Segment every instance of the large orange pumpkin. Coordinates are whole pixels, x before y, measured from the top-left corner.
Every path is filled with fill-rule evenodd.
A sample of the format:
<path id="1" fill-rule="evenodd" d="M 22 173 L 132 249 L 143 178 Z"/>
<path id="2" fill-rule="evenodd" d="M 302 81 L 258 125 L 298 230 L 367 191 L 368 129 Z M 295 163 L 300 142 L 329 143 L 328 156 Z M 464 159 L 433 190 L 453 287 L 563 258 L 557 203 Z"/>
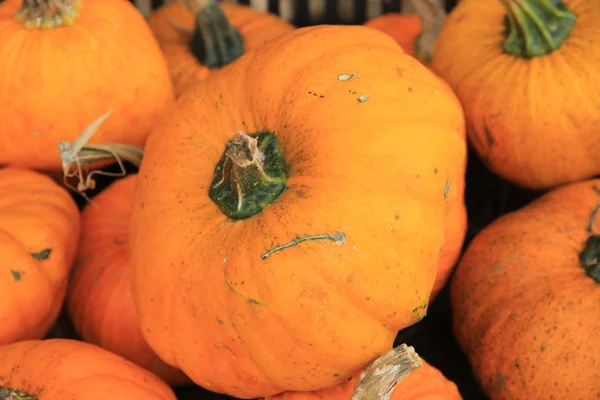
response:
<path id="1" fill-rule="evenodd" d="M 591 226 L 593 234 L 586 229 L 600 198 L 595 186 L 600 185 L 600 180 L 591 180 L 567 185 L 549 192 L 518 211 L 501 217 L 486 228 L 474 239 L 459 264 L 451 286 L 451 297 L 455 330 L 459 343 L 470 359 L 474 371 L 490 399 L 595 399 L 600 397 L 600 384 L 597 367 L 600 363 L 600 350 L 595 339 L 600 329 L 600 320 L 597 316 L 597 308 L 600 303 L 600 237 L 597 233 L 600 229 L 600 222 L 596 219 Z"/>
<path id="2" fill-rule="evenodd" d="M 0 119 L 3 123 L 0 138 L 0 165 L 11 165 L 60 172 L 62 162 L 58 156 L 58 141 L 73 141 L 90 122 L 112 108 L 113 114 L 99 130 L 91 142 L 122 143 L 142 146 L 158 117 L 173 99 L 173 92 L 165 60 L 145 20 L 130 2 L 121 0 L 7 0 L 0 3 Z M 42 30 L 35 24 L 42 24 Z"/>
<path id="3" fill-rule="evenodd" d="M 463 400 L 459 392 L 455 383 L 449 380 L 437 369 L 421 359 L 421 367 L 412 372 L 396 386 L 391 396 L 391 400 Z M 362 371 L 353 376 L 350 380 L 337 386 L 312 392 L 287 392 L 277 395 L 269 397 L 263 400 L 350 400 L 355 388 L 356 383 L 362 372 Z"/>
<path id="4" fill-rule="evenodd" d="M 159 359 L 146 343 L 140 331 L 139 322 L 131 293 L 129 262 L 129 225 L 133 204 L 133 191 L 136 175 L 130 175 L 116 181 L 94 197 L 93 202 L 85 208 L 82 214 L 82 232 L 76 260 L 76 267 L 70 281 L 67 299 L 68 311 L 77 333 L 86 341 L 104 348 L 122 356 L 155 373 L 169 383 L 175 385 L 190 382 L 181 371 L 169 366 Z"/>
<path id="5" fill-rule="evenodd" d="M 538 0 L 464 0 L 459 2 L 447 19 L 438 37 L 432 61 L 432 68 L 453 87 L 465 109 L 469 139 L 484 162 L 499 176 L 521 186 L 534 189 L 546 189 L 570 182 L 591 177 L 600 174 L 600 164 L 597 159 L 600 143 L 598 134 L 600 101 L 597 87 L 592 83 L 598 80 L 598 62 L 600 55 L 600 0 L 568 0 L 560 1 Z"/>
<path id="6" fill-rule="evenodd" d="M 445 240 L 446 215 L 457 194 L 466 152 L 462 109 L 452 91 L 418 61 L 404 53 L 392 38 L 376 30 L 359 26 L 317 26 L 288 33 L 247 54 L 186 92 L 157 126 L 147 143 L 135 190 L 131 237 L 134 297 L 145 339 L 164 361 L 184 371 L 196 384 L 243 399 L 271 395 L 287 390 L 308 391 L 339 384 L 389 349 L 398 331 L 424 317 L 436 273 L 436 265 Z"/>
<path id="7" fill-rule="evenodd" d="M 49 177 L 30 170 L 9 167 L 0 169 L 0 286 L 0 345 L 28 339 L 40 339 L 46 334 L 58 316 L 65 296 L 68 276 L 75 258 L 80 228 L 79 210 L 69 193 L 58 185 Z"/>
<path id="8" fill-rule="evenodd" d="M 174 393 L 167 385 L 154 375 L 138 366 L 116 355 L 98 347 L 79 341 L 60 339 L 51 339 L 42 341 L 36 340 L 20 342 L 0 347 L 0 398 L 7 400 L 45 400 L 68 399 L 103 400 L 116 398 L 126 400 L 176 400 Z"/>
<path id="9" fill-rule="evenodd" d="M 293 25 L 272 13 L 265 13 L 247 6 L 209 1 L 186 0 L 190 8 L 184 4 L 175 2 L 160 7 L 149 17 L 148 22 L 165 55 L 177 98 L 195 81 L 206 79 L 212 72 L 234 61 L 244 53 L 262 45 L 267 41 L 295 29 Z M 209 3 L 206 7 L 203 3 Z"/>

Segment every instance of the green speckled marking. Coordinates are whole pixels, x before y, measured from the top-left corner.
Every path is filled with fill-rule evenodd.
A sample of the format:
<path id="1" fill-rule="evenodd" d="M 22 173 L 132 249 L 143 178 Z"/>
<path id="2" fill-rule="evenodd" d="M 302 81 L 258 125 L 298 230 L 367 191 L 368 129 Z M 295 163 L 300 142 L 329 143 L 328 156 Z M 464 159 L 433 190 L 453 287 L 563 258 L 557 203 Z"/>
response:
<path id="1" fill-rule="evenodd" d="M 7 388 L 0 386 L 0 400 L 37 400 L 37 398 L 35 397 L 19 391 L 15 389 Z"/>

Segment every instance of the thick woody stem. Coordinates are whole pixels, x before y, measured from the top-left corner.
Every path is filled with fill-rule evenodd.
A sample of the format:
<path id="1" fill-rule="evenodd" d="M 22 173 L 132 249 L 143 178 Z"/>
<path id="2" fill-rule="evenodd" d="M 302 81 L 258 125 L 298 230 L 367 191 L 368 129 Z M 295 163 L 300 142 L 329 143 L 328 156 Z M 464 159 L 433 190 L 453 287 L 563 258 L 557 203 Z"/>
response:
<path id="1" fill-rule="evenodd" d="M 37 398 L 35 397 L 19 391 L 15 389 L 7 388 L 0 386 L 0 400 L 37 400 Z"/>
<path id="2" fill-rule="evenodd" d="M 243 53 L 243 40 L 238 30 L 231 25 L 217 0 L 185 0 L 187 6 L 196 17 L 196 26 L 191 38 L 190 47 L 191 51 L 200 63 L 210 68 L 220 68 L 238 59 Z"/>
<path id="3" fill-rule="evenodd" d="M 422 22 L 422 31 L 417 40 L 416 47 L 417 58 L 424 63 L 429 63 L 432 57 L 436 41 L 444 23 L 446 15 L 445 10 L 439 0 L 409 0 L 410 3 L 420 17 Z"/>
<path id="4" fill-rule="evenodd" d="M 531 58 L 546 55 L 560 48 L 570 33 L 576 21 L 576 17 L 561 0 L 500 0 L 506 11 L 507 32 L 504 47 L 505 53 L 518 57 Z"/>
<path id="5" fill-rule="evenodd" d="M 283 157 L 283 151 L 277 137 L 271 132 L 260 132 L 254 135 L 250 135 L 240 132 L 236 132 L 226 145 L 225 151 L 215 168 L 214 178 L 209 191 L 209 196 L 225 215 L 232 219 L 246 219 L 258 214 L 267 206 L 277 199 L 284 190 L 287 178 L 287 166 Z"/>
<path id="6" fill-rule="evenodd" d="M 82 0 L 23 0 L 22 6 L 16 13 L 14 17 L 17 21 L 21 22 L 26 29 L 47 29 L 73 25 L 78 17 L 82 6 Z"/>
<path id="7" fill-rule="evenodd" d="M 406 344 L 402 344 L 383 356 L 376 360 L 366 368 L 357 381 L 354 392 L 350 400 L 389 400 L 398 383 L 407 377 L 423 364 L 412 346 L 408 347 Z"/>

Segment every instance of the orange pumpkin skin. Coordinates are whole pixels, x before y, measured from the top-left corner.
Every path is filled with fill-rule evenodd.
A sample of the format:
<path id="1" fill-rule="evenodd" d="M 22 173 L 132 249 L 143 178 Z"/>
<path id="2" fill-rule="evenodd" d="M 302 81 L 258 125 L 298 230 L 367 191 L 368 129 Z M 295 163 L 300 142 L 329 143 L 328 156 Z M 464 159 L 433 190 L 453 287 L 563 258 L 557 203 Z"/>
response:
<path id="1" fill-rule="evenodd" d="M 58 315 L 65 296 L 68 276 L 75 257 L 80 229 L 79 211 L 70 194 L 45 175 L 30 170 L 8 167 L 0 169 L 0 282 L 2 286 L 0 300 L 0 345 L 22 340 L 42 338 L 52 326 Z"/>
<path id="2" fill-rule="evenodd" d="M 600 165 L 596 157 L 600 143 L 597 133 L 598 123 L 597 111 L 600 107 L 600 97 L 595 86 L 589 83 L 597 74 L 597 61 L 600 56 L 600 27 L 597 22 L 600 18 L 600 0 L 563 0 L 564 4 L 578 17 L 574 26 L 562 47 L 549 54 L 531 59 L 513 56 L 504 52 L 506 12 L 500 1 L 463 0 L 459 3 L 448 16 L 437 40 L 431 65 L 434 71 L 453 87 L 465 110 L 469 139 L 475 150 L 492 171 L 501 177 L 523 187 L 534 189 L 548 189 L 566 183 L 592 177 L 600 173 Z"/>
<path id="3" fill-rule="evenodd" d="M 465 162 L 466 148 L 462 110 L 452 91 L 415 59 L 406 55 L 388 35 L 362 26 L 321 26 L 300 29 L 282 36 L 243 57 L 185 93 L 149 137 L 135 190 L 131 234 L 134 297 L 145 339 L 163 360 L 182 369 L 196 384 L 240 398 L 266 397 L 286 390 L 307 391 L 339 384 L 390 349 L 397 331 L 423 318 L 435 278 L 437 260 L 444 242 L 446 215 L 457 194 L 453 184 L 444 196 L 448 184 L 465 178 L 454 174 Z M 252 133 L 270 129 L 279 139 L 289 171 L 285 192 L 256 216 L 233 222 L 208 196 L 217 163 L 235 131 Z M 304 242 L 265 256 L 278 245 L 288 244 L 296 238 L 342 231 L 346 241 L 318 240 Z M 361 75 L 349 79 L 343 73 Z"/>
<path id="4" fill-rule="evenodd" d="M 195 16 L 185 4 L 174 2 L 165 5 L 156 10 L 148 19 L 148 23 L 160 45 L 167 61 L 176 96 L 180 97 L 183 92 L 189 88 L 192 83 L 206 79 L 214 70 L 200 63 L 189 48 L 191 36 L 186 30 L 193 30 L 195 26 Z M 248 6 L 226 3 L 221 3 L 221 7 L 232 27 L 237 28 L 243 39 L 244 51 L 250 51 L 262 45 L 269 40 L 295 29 L 295 27 L 283 19 L 273 14 L 259 11 Z"/>
<path id="5" fill-rule="evenodd" d="M 459 392 L 455 383 L 449 380 L 437 369 L 421 359 L 422 366 L 413 372 L 396 386 L 390 400 L 463 400 Z M 352 379 L 340 385 L 312 392 L 285 392 L 281 394 L 269 397 L 263 400 L 318 400 L 322 399 L 331 400 L 350 400 L 354 390 L 356 382 L 362 371 L 353 375 Z"/>
<path id="6" fill-rule="evenodd" d="M 11 165 L 47 171 L 58 171 L 62 168 L 58 150 L 59 141 L 74 141 L 91 122 L 112 108 L 112 114 L 92 138 L 90 143 L 123 143 L 142 146 L 160 114 L 174 97 L 165 60 L 143 17 L 130 2 L 119 0 L 82 0 L 82 9 L 73 26 L 44 29 L 26 29 L 13 17 L 23 1 L 7 0 L 0 4 L 0 52 L 3 56 L 0 65 L 0 117 L 3 133 L 0 137 L 0 165 Z"/>
<path id="7" fill-rule="evenodd" d="M 420 16 L 417 14 L 388 13 L 369 19 L 364 25 L 381 31 L 392 37 L 402 48 L 406 53 L 414 57 L 417 57 L 416 46 L 416 42 L 422 31 L 422 24 Z"/>
<path id="8" fill-rule="evenodd" d="M 486 393 L 492 399 L 591 399 L 600 397 L 600 384 L 595 366 L 600 364 L 600 351 L 594 339 L 600 329 L 600 321 L 597 317 L 597 306 L 600 302 L 600 287 L 579 265 L 578 255 L 590 234 L 586 229 L 592 210 L 600 199 L 593 185 L 600 185 L 600 179 L 567 185 L 549 192 L 518 211 L 501 217 L 483 230 L 472 242 L 461 260 L 451 283 L 451 298 L 455 333 Z M 600 223 L 596 220 L 594 232 L 600 230 Z"/>
<path id="9" fill-rule="evenodd" d="M 133 362 L 156 374 L 170 384 L 177 385 L 190 382 L 188 378 L 180 371 L 169 366 L 159 359 L 146 343 L 140 331 L 139 322 L 131 293 L 131 282 L 129 270 L 129 225 L 133 204 L 133 191 L 136 175 L 131 175 L 116 181 L 93 198 L 94 205 L 88 205 L 81 214 L 82 232 L 77 255 L 76 267 L 70 281 L 67 299 L 67 304 L 70 317 L 78 334 L 87 342 L 100 346 Z"/>
<path id="10" fill-rule="evenodd" d="M 38 400 L 69 399 L 102 400 L 111 398 L 145 400 L 176 400 L 175 395 L 168 385 L 149 372 L 117 355 L 96 346 L 80 341 L 61 339 L 23 341 L 0 347 L 0 387 L 15 389 L 34 397 Z"/>

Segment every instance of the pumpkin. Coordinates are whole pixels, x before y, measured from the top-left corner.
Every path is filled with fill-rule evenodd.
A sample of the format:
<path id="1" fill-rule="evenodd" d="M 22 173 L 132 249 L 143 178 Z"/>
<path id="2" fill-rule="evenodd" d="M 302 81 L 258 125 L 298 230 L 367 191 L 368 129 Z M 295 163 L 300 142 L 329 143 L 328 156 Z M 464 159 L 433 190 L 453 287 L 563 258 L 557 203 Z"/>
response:
<path id="1" fill-rule="evenodd" d="M 97 345 L 122 356 L 153 372 L 172 385 L 179 385 L 190 381 L 183 373 L 167 365 L 158 358 L 146 343 L 140 331 L 139 322 L 131 293 L 129 266 L 129 222 L 133 205 L 133 191 L 136 175 L 130 175 L 114 182 L 94 197 L 93 203 L 85 207 L 81 217 L 82 231 L 74 270 L 69 285 L 67 300 L 68 312 L 78 335 L 88 342 Z"/>
<path id="2" fill-rule="evenodd" d="M 463 400 L 457 388 L 456 384 L 449 380 L 437 369 L 421 359 L 421 366 L 400 382 L 398 383 L 391 396 L 391 400 Z M 322 399 L 331 400 L 350 400 L 355 388 L 356 382 L 359 378 L 362 371 L 353 376 L 350 380 L 337 386 L 312 392 L 287 392 L 266 398 L 263 400 L 318 400 Z"/>
<path id="3" fill-rule="evenodd" d="M 463 0 L 453 9 L 438 37 L 431 65 L 434 71 L 452 86 L 464 106 L 469 139 L 475 150 L 491 170 L 504 179 L 523 187 L 540 190 L 591 177 L 600 173 L 600 164 L 595 160 L 600 143 L 597 133 L 600 100 L 593 82 L 597 80 L 597 61 L 600 56 L 600 0 L 594 0 L 499 0 L 493 1 Z"/>
<path id="4" fill-rule="evenodd" d="M 174 393 L 166 384 L 154 375 L 125 359 L 98 347 L 79 341 L 63 339 L 50 339 L 42 341 L 38 340 L 23 341 L 0 347 L 0 400 L 38 400 L 71 399 L 100 400 L 111 398 L 117 398 L 127 400 L 176 400 Z"/>
<path id="5" fill-rule="evenodd" d="M 73 141 L 90 122 L 111 108 L 114 114 L 102 127 L 93 140 L 142 146 L 160 114 L 173 100 L 173 92 L 165 60 L 144 18 L 130 2 L 119 0 L 7 0 L 0 3 L 0 52 L 2 59 L 0 66 L 0 117 L 3 133 L 0 137 L 0 164 L 57 172 L 61 169 L 61 160 L 57 157 L 59 141 Z"/>
<path id="6" fill-rule="evenodd" d="M 75 257 L 80 229 L 79 210 L 69 193 L 54 182 L 51 178 L 34 171 L 12 167 L 0 168 L 0 282 L 1 286 L 0 307 L 0 345 L 22 340 L 42 338 L 49 330 L 58 316 L 64 300 L 69 272 Z"/>
<path id="7" fill-rule="evenodd" d="M 271 39 L 293 30 L 294 26 L 276 15 L 259 11 L 248 6 L 216 2 L 218 1 L 187 0 L 188 5 L 175 2 L 164 5 L 150 15 L 148 22 L 165 55 L 177 98 L 194 82 L 206 79 L 211 73 L 236 60 L 245 52 L 251 51 Z"/>
<path id="8" fill-rule="evenodd" d="M 133 293 L 144 337 L 162 360 L 186 373 L 194 382 L 208 389 L 240 398 L 266 397 L 286 390 L 309 391 L 339 384 L 390 348 L 398 331 L 424 318 L 436 274 L 436 264 L 445 240 L 446 216 L 456 197 L 466 153 L 462 108 L 450 88 L 412 57 L 406 55 L 389 35 L 361 26 L 315 26 L 281 35 L 189 89 L 163 117 L 147 141 L 136 184 L 130 237 Z"/>
<path id="9" fill-rule="evenodd" d="M 520 210 L 501 217 L 487 227 L 473 240 L 459 264 L 451 284 L 451 300 L 454 328 L 459 344 L 470 360 L 474 372 L 490 399 L 538 399 L 551 397 L 558 399 L 590 399 L 600 397 L 600 384 L 596 367 L 600 362 L 600 350 L 594 340 L 600 328 L 600 321 L 596 315 L 600 298 L 599 235 L 600 223 L 597 219 L 589 227 L 591 215 L 597 212 L 597 204 L 600 197 L 594 187 L 600 184 L 600 180 L 586 180 L 551 190 Z"/>

